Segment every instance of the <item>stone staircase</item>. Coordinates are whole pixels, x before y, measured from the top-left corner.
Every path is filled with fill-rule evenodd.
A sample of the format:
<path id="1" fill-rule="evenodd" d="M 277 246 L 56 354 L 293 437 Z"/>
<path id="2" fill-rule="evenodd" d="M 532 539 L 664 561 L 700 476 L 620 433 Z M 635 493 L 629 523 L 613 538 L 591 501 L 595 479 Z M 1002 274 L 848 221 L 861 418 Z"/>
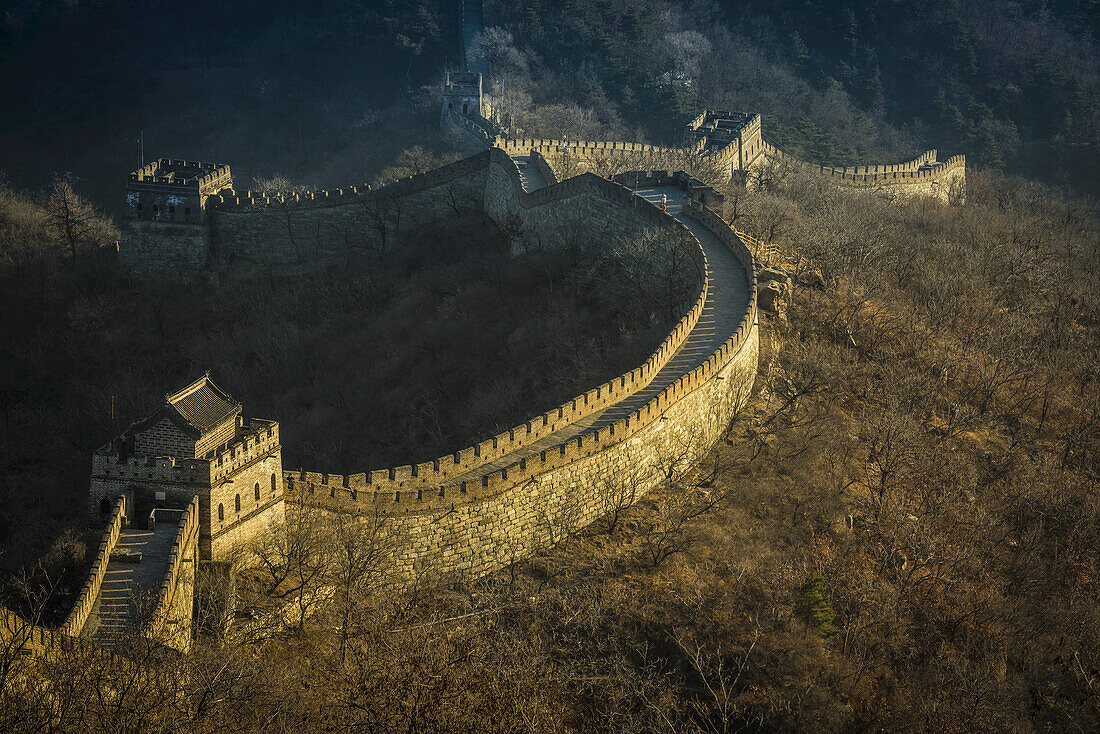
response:
<path id="1" fill-rule="evenodd" d="M 136 632 L 155 602 L 162 582 L 168 570 L 170 551 L 178 531 L 177 523 L 172 522 L 157 523 L 154 530 L 126 527 L 121 531 L 118 542 L 109 562 L 100 592 L 82 635 L 109 647 L 120 636 L 128 632 Z"/>
<path id="2" fill-rule="evenodd" d="M 541 171 L 532 163 L 529 156 L 511 156 L 517 165 L 524 190 L 529 193 L 546 186 L 547 182 Z"/>

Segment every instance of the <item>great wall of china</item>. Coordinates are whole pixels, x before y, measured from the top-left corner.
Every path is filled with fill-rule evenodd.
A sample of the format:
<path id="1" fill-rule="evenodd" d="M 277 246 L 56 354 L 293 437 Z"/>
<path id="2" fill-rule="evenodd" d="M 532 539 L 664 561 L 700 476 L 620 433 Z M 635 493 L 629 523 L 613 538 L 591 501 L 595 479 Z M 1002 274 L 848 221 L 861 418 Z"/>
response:
<path id="1" fill-rule="evenodd" d="M 31 649 L 72 644 L 58 640 L 80 638 L 106 642 L 128 627 L 184 651 L 190 647 L 195 576 L 203 564 L 225 563 L 283 519 L 287 507 L 311 506 L 383 522 L 396 548 L 393 564 L 398 577 L 484 575 L 588 525 L 608 510 L 608 487 L 629 483 L 635 500 L 700 459 L 747 400 L 754 384 L 759 350 L 756 268 L 752 252 L 722 218 L 723 194 L 700 179 L 749 182 L 753 173 L 776 163 L 856 189 L 961 201 L 966 163 L 960 155 L 938 164 L 934 150 L 902 165 L 832 168 L 803 163 L 762 140 L 760 116 L 707 111 L 688 124 L 686 145 L 674 148 L 619 142 L 578 142 L 509 137 L 480 113 L 488 111 L 479 76 L 450 75 L 444 92 L 443 128 L 474 154 L 455 163 L 380 187 L 367 186 L 286 195 L 233 190 L 229 166 L 162 159 L 129 176 L 128 213 L 118 263 L 137 279 L 216 279 L 219 272 L 275 267 L 296 268 L 357 248 L 386 249 L 402 228 L 477 211 L 495 221 L 516 217 L 528 244 L 557 248 L 570 235 L 611 243 L 656 234 L 690 240 L 698 278 L 697 300 L 645 363 L 499 435 L 428 461 L 347 475 L 283 470 L 276 422 L 241 418 L 240 407 L 206 377 L 167 399 L 164 407 L 100 449 L 93 459 L 90 510 L 108 524 L 88 581 L 64 625 L 56 632 L 25 624 L 18 633 L 5 610 L 5 641 L 22 635 Z M 143 610 L 130 597 L 140 589 L 150 598 Z"/>

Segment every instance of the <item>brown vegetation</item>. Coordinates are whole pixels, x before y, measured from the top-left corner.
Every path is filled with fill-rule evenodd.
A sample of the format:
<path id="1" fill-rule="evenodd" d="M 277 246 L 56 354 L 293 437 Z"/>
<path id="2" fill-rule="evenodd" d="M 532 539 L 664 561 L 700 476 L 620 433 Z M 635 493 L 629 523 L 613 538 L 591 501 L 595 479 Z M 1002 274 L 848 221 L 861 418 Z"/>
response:
<path id="1" fill-rule="evenodd" d="M 297 729 L 396 731 L 688 731 L 785 730 L 1088 731 L 1100 724 L 1098 541 L 1097 231 L 1092 212 L 1019 182 L 976 176 L 966 209 L 921 202 L 895 203 L 787 181 L 739 202 L 738 228 L 777 238 L 776 262 L 795 275 L 783 317 L 770 320 L 757 397 L 710 456 L 689 473 L 670 456 L 667 486 L 627 510 L 630 487 L 607 485 L 608 520 L 494 576 L 397 593 L 381 591 L 386 549 L 373 546 L 370 522 L 324 552 L 343 560 L 326 565 L 328 595 L 307 615 L 231 626 L 241 634 L 200 639 L 193 657 L 152 666 L 179 675 L 154 690 L 126 689 L 110 705 L 119 729 L 165 726 L 187 731 Z M 106 665 L 89 668 L 97 684 L 67 692 L 64 723 L 72 729 L 104 715 L 94 694 L 121 672 Z M 12 728 L 27 729 L 48 701 L 41 691 L 17 689 L 3 707 Z M 281 604 L 299 604 L 289 587 L 311 566 L 288 553 L 270 552 Z"/>

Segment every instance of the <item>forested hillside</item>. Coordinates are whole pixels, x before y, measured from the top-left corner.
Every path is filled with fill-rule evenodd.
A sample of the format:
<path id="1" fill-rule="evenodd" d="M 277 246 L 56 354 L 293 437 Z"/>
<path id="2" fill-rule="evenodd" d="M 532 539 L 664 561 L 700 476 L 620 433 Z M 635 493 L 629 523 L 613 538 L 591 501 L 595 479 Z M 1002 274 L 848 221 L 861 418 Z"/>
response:
<path id="1" fill-rule="evenodd" d="M 1100 64 L 1096 44 L 1098 10 L 1094 2 L 849 2 L 845 3 L 765 2 L 497 2 L 487 3 L 487 17 L 511 35 L 512 51 L 498 37 L 495 70 L 513 86 L 551 104 L 568 99 L 580 107 L 572 111 L 580 133 L 595 120 L 618 129 L 639 127 L 666 140 L 675 139 L 686 116 L 704 106 L 764 112 L 766 131 L 775 142 L 826 164 L 871 163 L 883 156 L 897 158 L 924 146 L 965 153 L 973 165 L 1093 189 L 1100 132 Z"/>
<path id="2" fill-rule="evenodd" d="M 768 140 L 821 163 L 894 162 L 931 147 L 968 156 L 966 205 L 844 191 L 779 164 L 765 166 L 750 189 L 731 181 L 715 209 L 730 225 L 759 237 L 775 300 L 760 311 L 760 366 L 750 401 L 699 464 L 669 459 L 660 488 L 643 497 L 628 477 L 601 477 L 602 518 L 585 528 L 547 525 L 553 547 L 503 549 L 514 562 L 482 579 L 424 573 L 395 591 L 385 513 L 358 521 L 291 503 L 290 520 L 245 549 L 236 588 L 210 573 L 199 590 L 201 627 L 190 655 L 171 657 L 139 635 L 122 639 L 114 656 L 78 650 L 35 662 L 0 644 L 0 730 L 244 732 L 1098 732 L 1100 727 L 1100 226 L 1094 197 L 1100 190 L 1100 4 L 1095 0 L 848 0 L 838 3 L 785 0 L 488 0 L 475 52 L 484 57 L 503 123 L 513 134 L 678 143 L 688 117 L 707 107 L 762 112 Z M 415 174 L 458 155 L 437 132 L 442 72 L 459 66 L 457 3 L 431 0 L 128 3 L 117 0 L 0 0 L 0 317 L 0 605 L 56 625 L 84 581 L 98 534 L 83 517 L 90 452 L 189 378 L 209 368 L 250 414 L 280 420 L 286 466 L 346 472 L 438 455 L 516 423 L 642 361 L 693 296 L 657 271 L 645 246 L 602 252 L 599 242 L 512 257 L 517 223 L 468 217 L 403 232 L 393 250 L 349 253 L 347 260 L 198 287 L 129 282 L 113 267 L 125 176 L 144 153 L 230 162 L 239 187 L 335 186 Z M 232 595 L 238 610 L 226 624 L 210 610 Z"/>
<path id="3" fill-rule="evenodd" d="M 684 121 L 703 107 L 759 111 L 772 141 L 820 163 L 884 163 L 930 147 L 967 154 L 970 164 L 1094 192 L 1100 140 L 1100 64 L 1096 50 L 1097 6 L 1090 1 L 860 2 L 842 3 L 677 1 L 488 0 L 483 48 L 515 127 L 572 135 L 678 142 Z M 147 159 L 162 155 L 229 162 L 244 183 L 277 171 L 308 185 L 335 186 L 370 180 L 401 150 L 415 144 L 432 145 L 442 70 L 460 66 L 456 3 L 437 0 L 336 1 L 323 4 L 196 2 L 183 14 L 173 2 L 146 3 L 138 14 L 126 2 L 6 0 L 0 25 L 0 93 L 21 102 L 0 109 L 0 167 L 17 186 L 43 187 L 55 170 L 73 170 L 95 202 L 115 212 L 122 176 L 139 162 L 142 135 Z"/>

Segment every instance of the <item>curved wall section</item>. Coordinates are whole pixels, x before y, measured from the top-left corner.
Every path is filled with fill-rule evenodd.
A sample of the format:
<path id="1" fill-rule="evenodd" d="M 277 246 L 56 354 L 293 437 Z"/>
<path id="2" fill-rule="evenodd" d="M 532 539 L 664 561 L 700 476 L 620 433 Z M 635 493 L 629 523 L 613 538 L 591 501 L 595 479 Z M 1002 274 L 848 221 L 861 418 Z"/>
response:
<path id="1" fill-rule="evenodd" d="M 387 517 L 399 549 L 397 564 L 402 575 L 411 578 L 427 570 L 443 574 L 483 575 L 587 525 L 610 510 L 609 496 L 626 483 L 636 500 L 665 481 L 671 469 L 688 470 L 697 463 L 748 398 L 755 378 L 759 348 L 753 256 L 719 216 L 699 201 L 687 199 L 684 211 L 710 231 L 743 265 L 750 281 L 748 304 L 734 333 L 699 365 L 685 372 L 637 409 L 615 421 L 480 476 L 478 482 L 459 486 L 426 482 L 399 490 L 387 485 L 381 492 L 355 478 L 303 472 L 286 473 L 288 495 L 300 502 L 338 512 Z M 529 194 L 524 192 L 513 162 L 502 152 L 493 151 L 486 186 L 486 208 L 500 215 L 515 214 L 528 226 L 539 226 L 541 209 L 556 201 L 579 207 L 591 197 L 623 210 L 624 219 L 672 228 L 682 225 L 621 186 L 589 174 Z M 710 276 L 704 252 L 699 252 L 699 267 Z M 699 308 L 711 283 L 704 280 Z M 666 183 L 674 178 L 666 175 L 649 183 Z"/>

